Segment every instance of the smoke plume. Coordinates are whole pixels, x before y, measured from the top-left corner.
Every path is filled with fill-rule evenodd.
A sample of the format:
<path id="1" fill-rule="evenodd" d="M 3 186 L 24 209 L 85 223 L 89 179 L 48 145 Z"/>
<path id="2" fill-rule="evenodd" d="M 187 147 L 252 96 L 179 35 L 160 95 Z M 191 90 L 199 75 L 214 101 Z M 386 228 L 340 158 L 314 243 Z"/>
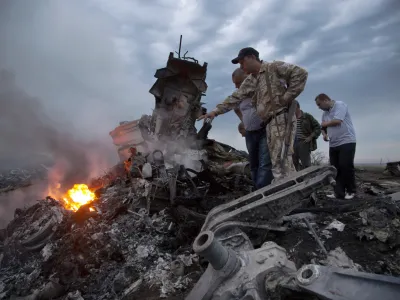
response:
<path id="1" fill-rule="evenodd" d="M 65 191 L 76 183 L 87 183 L 89 179 L 100 174 L 102 170 L 111 166 L 113 162 L 111 153 L 113 149 L 108 145 L 96 140 L 86 140 L 79 138 L 79 134 L 67 131 L 70 127 L 61 128 L 45 111 L 39 100 L 30 96 L 17 86 L 15 74 L 6 70 L 0 70 L 0 117 L 0 136 L 2 141 L 0 151 L 1 169 L 21 167 L 34 167 L 42 163 L 52 166 L 49 175 L 49 184 L 61 184 L 61 191 Z M 30 204 L 37 197 L 44 196 L 48 187 L 42 183 L 38 186 L 4 195 L 0 198 L 0 218 L 8 214 L 10 209 Z"/>
<path id="2" fill-rule="evenodd" d="M 129 64 L 131 57 L 124 55 L 133 51 L 135 45 L 125 45 L 120 35 L 120 29 L 107 14 L 102 12 L 86 1 L 42 0 L 31 1 L 17 0 L 1 0 L 0 5 L 0 70 L 2 70 L 0 105 L 0 169 L 18 168 L 43 163 L 48 166 L 51 162 L 53 167 L 50 172 L 50 180 L 58 181 L 65 186 L 84 181 L 117 162 L 118 156 L 108 133 L 121 121 L 138 119 L 143 111 L 148 111 L 155 101 L 148 92 L 149 86 L 142 83 L 142 79 L 135 76 L 134 69 Z M 30 196 L 33 189 L 25 189 L 15 193 L 2 194 L 0 201 L 0 218 L 12 215 L 10 211 L 42 196 L 41 191 L 35 189 L 35 195 Z"/>
<path id="3" fill-rule="evenodd" d="M 14 74 L 6 70 L 0 70 L 0 104 L 3 109 L 0 112 L 0 118 L 1 122 L 0 131 L 0 136 L 3 142 L 1 148 L 0 157 L 5 161 L 3 164 L 3 169 L 6 162 L 9 167 L 24 166 L 32 166 L 40 162 L 41 157 L 38 153 L 47 158 L 50 158 L 55 165 L 62 169 L 63 179 L 68 183 L 79 181 L 86 181 L 90 175 L 94 175 L 94 169 L 99 169 L 100 166 L 96 166 L 94 161 L 96 156 L 99 162 L 112 162 L 107 158 L 110 158 L 110 147 L 106 144 L 93 140 L 85 140 L 79 137 L 79 134 L 67 130 L 72 128 L 66 124 L 62 129 L 51 117 L 47 115 L 39 100 L 30 96 L 17 86 Z M 105 131 L 104 135 L 108 135 Z"/>

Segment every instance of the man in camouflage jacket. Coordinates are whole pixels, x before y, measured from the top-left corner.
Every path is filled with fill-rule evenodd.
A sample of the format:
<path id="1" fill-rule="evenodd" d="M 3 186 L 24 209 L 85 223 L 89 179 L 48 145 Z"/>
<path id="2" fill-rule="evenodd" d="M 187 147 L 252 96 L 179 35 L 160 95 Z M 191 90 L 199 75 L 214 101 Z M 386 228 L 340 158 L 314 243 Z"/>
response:
<path id="1" fill-rule="evenodd" d="M 294 152 L 293 159 L 294 165 L 297 171 L 307 168 L 311 166 L 311 152 L 317 150 L 317 140 L 321 133 L 321 126 L 317 120 L 310 114 L 306 112 L 304 112 L 300 109 L 300 105 L 297 101 L 296 118 L 297 116 L 297 128 L 294 146 Z"/>
<path id="2" fill-rule="evenodd" d="M 280 61 L 266 62 L 260 60 L 258 51 L 250 47 L 240 50 L 238 57 L 232 60 L 233 64 L 240 64 L 240 66 L 245 72 L 250 74 L 243 82 L 239 88 L 229 96 L 211 112 L 199 118 L 213 118 L 218 115 L 223 114 L 235 108 L 245 98 L 252 97 L 254 107 L 256 107 L 257 113 L 263 120 L 266 125 L 267 140 L 272 162 L 272 172 L 275 180 L 279 180 L 296 171 L 292 160 L 294 139 L 296 130 L 296 114 L 288 121 L 288 109 L 293 100 L 303 91 L 308 77 L 308 72 L 302 68 L 298 66 Z M 286 156 L 281 162 L 281 154 L 284 143 L 285 130 L 291 121 L 290 142 L 290 146 Z"/>

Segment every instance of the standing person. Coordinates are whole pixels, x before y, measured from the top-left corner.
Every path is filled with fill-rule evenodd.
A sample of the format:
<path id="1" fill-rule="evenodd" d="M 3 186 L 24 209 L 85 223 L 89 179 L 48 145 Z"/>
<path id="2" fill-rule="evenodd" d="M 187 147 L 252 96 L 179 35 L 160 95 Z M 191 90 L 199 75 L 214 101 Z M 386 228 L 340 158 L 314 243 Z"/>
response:
<path id="1" fill-rule="evenodd" d="M 348 199 L 354 198 L 356 191 L 354 160 L 356 148 L 356 137 L 354 128 L 347 104 L 341 101 L 335 101 L 325 94 L 319 94 L 315 100 L 318 107 L 323 110 L 322 123 L 322 132 L 324 141 L 329 141 L 329 154 L 330 164 L 334 166 L 337 170 L 336 185 L 334 189 L 334 194 L 327 196 L 331 198 Z"/>
<path id="2" fill-rule="evenodd" d="M 240 102 L 238 106 L 235 110 L 236 113 L 242 121 L 239 125 L 238 129 L 241 134 L 245 137 L 246 145 L 249 155 L 249 161 L 252 179 L 256 188 L 259 189 L 268 185 L 271 183 L 273 178 L 271 168 L 272 166 L 269 152 L 267 144 L 267 139 L 265 127 L 261 118 L 257 115 L 256 110 L 252 105 L 251 98 L 247 98 Z M 232 81 L 237 89 L 242 83 L 248 75 L 241 69 L 237 68 L 232 75 Z"/>
<path id="3" fill-rule="evenodd" d="M 211 112 L 198 118 L 200 119 L 209 118 L 213 119 L 215 116 L 223 114 L 233 109 L 245 99 L 252 98 L 252 103 L 256 110 L 258 115 L 266 125 L 266 131 L 268 146 L 270 152 L 272 164 L 272 170 L 274 181 L 279 180 L 295 172 L 295 170 L 292 159 L 294 138 L 296 129 L 296 117 L 294 113 L 289 120 L 289 108 L 295 100 L 304 89 L 308 75 L 307 71 L 298 66 L 280 61 L 266 62 L 260 60 L 258 51 L 253 48 L 250 47 L 241 49 L 237 57 L 231 61 L 234 64 L 240 64 L 240 68 L 249 74 L 237 90 L 230 96 L 229 96 Z M 287 148 L 284 140 L 286 135 L 288 135 L 289 148 Z"/>
<path id="4" fill-rule="evenodd" d="M 300 109 L 300 105 L 297 101 L 296 118 L 297 118 L 296 135 L 294 146 L 294 150 L 293 159 L 294 165 L 297 171 L 311 166 L 311 152 L 317 150 L 317 140 L 321 133 L 321 127 L 319 123 L 310 113 L 304 112 Z"/>

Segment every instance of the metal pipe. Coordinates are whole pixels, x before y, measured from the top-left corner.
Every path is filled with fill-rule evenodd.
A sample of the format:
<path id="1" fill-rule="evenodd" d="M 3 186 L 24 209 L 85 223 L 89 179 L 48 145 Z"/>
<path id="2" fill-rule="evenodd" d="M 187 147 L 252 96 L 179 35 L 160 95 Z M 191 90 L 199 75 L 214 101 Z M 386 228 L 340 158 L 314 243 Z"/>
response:
<path id="1" fill-rule="evenodd" d="M 246 174 L 251 175 L 250 172 L 250 166 L 248 162 L 236 162 L 238 163 L 233 163 L 227 167 L 226 166 L 226 170 L 228 170 L 235 174 L 246 175 Z"/>
<path id="2" fill-rule="evenodd" d="M 178 57 L 181 58 L 181 49 L 182 39 L 182 35 L 180 35 L 180 40 L 178 53 Z"/>
<path id="3" fill-rule="evenodd" d="M 308 228 L 311 232 L 314 238 L 326 256 L 328 256 L 329 255 L 321 240 L 320 239 L 312 226 L 309 221 L 305 218 L 303 219 L 306 224 Z"/>
<path id="4" fill-rule="evenodd" d="M 193 247 L 194 252 L 200 256 L 202 256 L 206 258 L 215 270 L 219 270 L 223 268 L 226 264 L 228 260 L 229 256 L 229 252 L 218 240 L 214 238 L 213 232 L 209 231 L 204 231 L 198 235 L 194 242 Z"/>
<path id="5" fill-rule="evenodd" d="M 382 299 L 389 300 L 396 300 L 400 299 L 400 279 L 396 277 L 360 272 L 350 269 L 346 269 L 314 265 L 306 265 L 299 270 L 296 275 L 297 286 L 311 294 L 317 295 L 319 299 L 336 300 L 340 300 L 344 299 L 355 300 L 359 299 L 368 300 Z"/>

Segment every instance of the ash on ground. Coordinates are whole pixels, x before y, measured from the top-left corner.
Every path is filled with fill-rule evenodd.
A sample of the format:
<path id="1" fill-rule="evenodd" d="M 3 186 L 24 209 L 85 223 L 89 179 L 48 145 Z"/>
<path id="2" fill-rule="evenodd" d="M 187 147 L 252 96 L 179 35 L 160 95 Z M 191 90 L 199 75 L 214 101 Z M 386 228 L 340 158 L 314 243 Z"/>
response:
<path id="1" fill-rule="evenodd" d="M 172 206 L 166 201 L 164 208 L 147 211 L 146 192 L 149 182 L 136 177 L 130 182 L 119 181 L 98 191 L 98 199 L 93 203 L 94 211 L 85 206 L 74 213 L 63 208 L 58 201 L 50 198 L 39 201 L 30 208 L 16 210 L 14 219 L 1 233 L 0 299 L 183 299 L 204 271 L 205 264 L 191 251 L 191 245 L 200 228 L 204 214 L 213 206 L 239 197 L 243 188 L 207 197 L 202 201 L 210 201 L 210 207 L 186 208 L 180 205 Z M 385 195 L 400 190 L 400 183 L 391 177 L 369 172 L 359 172 L 359 198 L 351 201 L 327 200 L 324 191 L 319 191 L 317 202 L 296 210 L 284 221 L 290 225 L 286 232 L 268 232 L 260 242 L 272 240 L 287 249 L 289 258 L 299 267 L 308 263 L 317 263 L 357 269 L 380 274 L 400 276 L 400 220 L 398 216 L 400 209 L 399 199 Z M 329 253 L 328 258 L 323 254 L 305 224 L 300 220 L 305 217 L 310 220 Z M 301 218 L 295 218 L 300 213 Z"/>

